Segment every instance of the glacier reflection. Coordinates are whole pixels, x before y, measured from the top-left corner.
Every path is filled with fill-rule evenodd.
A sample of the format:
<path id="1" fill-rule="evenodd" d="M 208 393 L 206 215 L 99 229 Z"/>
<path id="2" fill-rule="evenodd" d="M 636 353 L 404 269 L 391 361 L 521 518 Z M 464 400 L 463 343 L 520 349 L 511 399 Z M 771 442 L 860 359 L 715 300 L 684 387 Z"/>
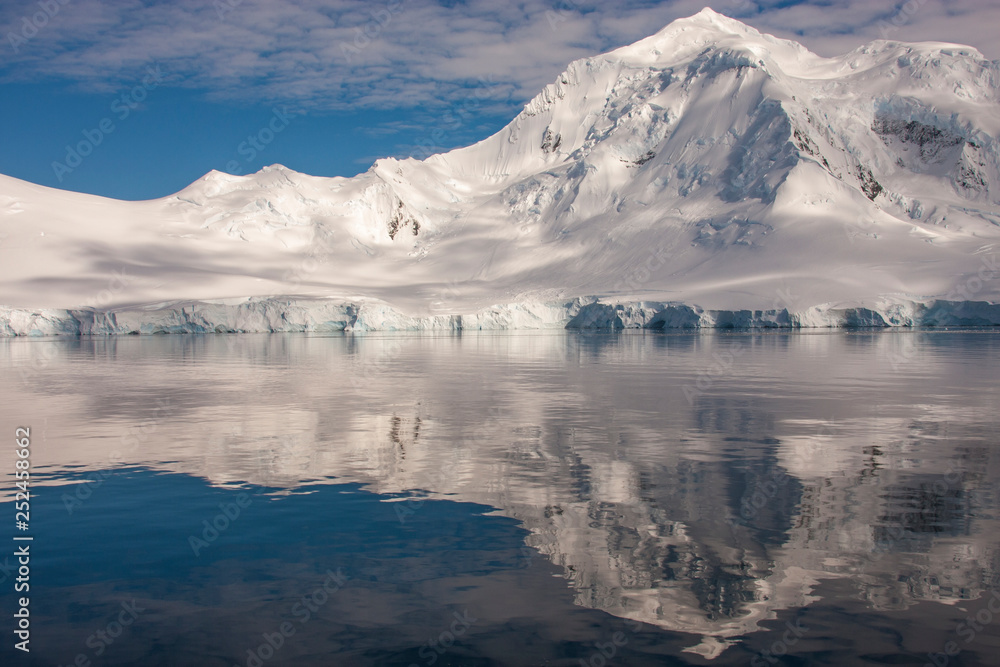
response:
<path id="1" fill-rule="evenodd" d="M 353 482 L 400 502 L 400 520 L 420 506 L 400 499 L 408 494 L 486 504 L 530 530 L 528 544 L 560 567 L 579 605 L 699 637 L 687 650 L 711 659 L 780 611 L 809 606 L 818 581 L 843 577 L 872 610 L 902 610 L 921 600 L 950 604 L 983 596 L 998 575 L 996 483 L 1000 476 L 996 444 L 997 336 L 987 333 L 896 333 L 745 335 L 568 334 L 386 335 L 315 337 L 298 335 L 77 339 L 66 341 L 0 340 L 10 384 L 3 396 L 9 411 L 47 426 L 33 465 L 103 469 L 120 460 L 203 477 L 218 486 L 246 482 L 291 490 L 310 482 Z"/>

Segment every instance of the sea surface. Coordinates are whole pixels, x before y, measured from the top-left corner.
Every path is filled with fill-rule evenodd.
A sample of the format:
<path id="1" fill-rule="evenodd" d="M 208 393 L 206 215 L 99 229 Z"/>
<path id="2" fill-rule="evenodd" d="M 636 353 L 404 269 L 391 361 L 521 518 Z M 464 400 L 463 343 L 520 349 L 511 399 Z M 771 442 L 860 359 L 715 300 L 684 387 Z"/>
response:
<path id="1" fill-rule="evenodd" d="M 312 335 L 306 334 L 0 339 L 0 525 L 0 665 L 272 666 L 615 665 L 1000 665 L 1000 332 L 907 330 L 775 333 L 537 332 Z M 15 518 L 17 449 L 30 451 L 29 517 Z M 29 653 L 16 649 L 21 597 L 27 597 Z M 28 547 L 27 575 L 14 552 Z M 14 439 L 18 427 L 28 429 L 27 446 Z"/>

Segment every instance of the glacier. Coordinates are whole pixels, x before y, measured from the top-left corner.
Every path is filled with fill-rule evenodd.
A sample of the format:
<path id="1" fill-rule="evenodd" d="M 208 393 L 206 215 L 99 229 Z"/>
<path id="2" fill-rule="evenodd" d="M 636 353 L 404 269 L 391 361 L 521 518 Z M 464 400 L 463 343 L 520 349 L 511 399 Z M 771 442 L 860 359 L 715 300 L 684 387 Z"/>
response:
<path id="1" fill-rule="evenodd" d="M 236 333 L 416 331 L 543 329 L 599 330 L 769 329 L 1000 326 L 1000 304 L 978 301 L 935 301 L 928 303 L 905 301 L 885 301 L 872 307 L 825 304 L 799 312 L 789 312 L 787 308 L 758 310 L 705 310 L 695 306 L 661 302 L 609 302 L 594 298 L 577 298 L 564 302 L 518 302 L 493 306 L 468 315 L 437 315 L 418 317 L 405 314 L 383 302 L 367 301 L 354 302 L 276 297 L 217 302 L 190 302 L 103 311 L 53 309 L 31 310 L 0 307 L 0 336 L 117 335 L 188 333 Z"/>
<path id="2" fill-rule="evenodd" d="M 997 252 L 1000 231 L 1000 64 L 961 44 L 878 41 L 829 59 L 707 9 L 634 44 L 572 63 L 502 130 L 478 143 L 421 160 L 385 158 L 354 178 L 310 176 L 276 164 L 244 177 L 212 171 L 174 195 L 147 201 L 121 201 L 49 188 L 0 175 L 0 336 L 226 332 L 437 330 L 546 328 L 611 329 L 1000 326 Z"/>

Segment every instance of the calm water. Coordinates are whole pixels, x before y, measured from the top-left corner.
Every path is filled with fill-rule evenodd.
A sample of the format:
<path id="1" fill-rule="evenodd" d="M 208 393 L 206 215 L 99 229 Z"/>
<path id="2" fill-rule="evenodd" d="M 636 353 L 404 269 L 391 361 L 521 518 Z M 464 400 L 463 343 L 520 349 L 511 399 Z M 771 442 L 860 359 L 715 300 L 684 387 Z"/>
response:
<path id="1" fill-rule="evenodd" d="M 0 550 L 2 665 L 552 665 L 1000 665 L 1000 456 L 997 413 L 1000 406 L 1000 335 L 995 332 L 909 332 L 698 335 L 534 333 L 330 336 L 182 336 L 0 341 L 0 425 L 9 440 L 0 457 L 6 547 Z M 30 535 L 30 657 L 14 649 L 15 535 Z M 14 529 L 14 430 L 31 426 L 32 487 L 29 531 Z"/>

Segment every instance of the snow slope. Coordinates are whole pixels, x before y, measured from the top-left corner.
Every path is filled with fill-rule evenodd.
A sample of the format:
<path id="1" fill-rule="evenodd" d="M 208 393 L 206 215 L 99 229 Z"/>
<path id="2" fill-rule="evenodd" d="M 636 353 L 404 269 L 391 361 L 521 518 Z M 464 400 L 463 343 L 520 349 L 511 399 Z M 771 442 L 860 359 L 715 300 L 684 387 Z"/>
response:
<path id="1" fill-rule="evenodd" d="M 973 48 L 948 44 L 877 41 L 838 58 L 823 58 L 707 9 L 632 45 L 573 63 L 499 133 L 471 146 L 421 160 L 382 159 L 356 178 L 316 178 L 275 165 L 245 177 L 211 172 L 174 196 L 131 203 L 60 191 L 0 176 L 0 324 L 0 334 L 182 331 L 467 328 L 545 326 L 812 326 L 1000 323 L 1000 284 L 996 259 L 1000 226 L 1000 61 L 988 61 Z"/>

